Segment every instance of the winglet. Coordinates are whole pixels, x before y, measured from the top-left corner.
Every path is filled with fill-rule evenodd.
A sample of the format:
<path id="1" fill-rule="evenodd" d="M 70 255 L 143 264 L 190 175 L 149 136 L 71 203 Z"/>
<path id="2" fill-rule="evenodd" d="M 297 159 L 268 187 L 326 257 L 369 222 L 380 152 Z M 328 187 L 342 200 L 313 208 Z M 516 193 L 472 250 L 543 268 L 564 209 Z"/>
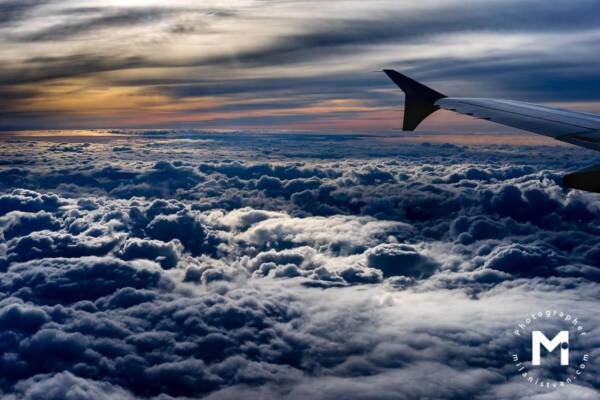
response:
<path id="1" fill-rule="evenodd" d="M 412 131 L 429 115 L 440 108 L 434 104 L 436 101 L 446 96 L 408 77 L 394 70 L 385 69 L 383 71 L 405 93 L 405 108 L 403 126 L 403 130 L 408 131 Z"/>

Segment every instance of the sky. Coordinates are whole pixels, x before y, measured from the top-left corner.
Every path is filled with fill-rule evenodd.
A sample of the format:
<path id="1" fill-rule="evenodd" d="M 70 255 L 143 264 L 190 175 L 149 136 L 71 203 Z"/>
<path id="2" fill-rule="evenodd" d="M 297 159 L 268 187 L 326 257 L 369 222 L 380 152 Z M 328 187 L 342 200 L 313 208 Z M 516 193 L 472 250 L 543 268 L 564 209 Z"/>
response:
<path id="1" fill-rule="evenodd" d="M 373 71 L 394 67 L 449 95 L 510 98 L 584 110 L 600 112 L 597 59 L 600 31 L 597 21 L 598 3 L 594 0 L 565 1 L 524 0 L 466 1 L 365 1 L 345 0 L 322 2 L 307 0 L 270 1 L 266 0 L 146 1 L 1 0 L 0 5 L 0 130 L 117 128 L 237 129 L 352 132 L 391 132 L 401 125 L 403 95 L 384 75 Z M 424 130 L 466 132 L 499 131 L 504 128 L 440 112 L 422 126 Z"/>
<path id="2" fill-rule="evenodd" d="M 0 0 L 0 225 L 0 400 L 264 400 L 341 399 L 424 400 L 600 400 L 600 194 L 569 189 L 562 184 L 564 175 L 598 164 L 598 153 L 548 138 L 440 111 L 424 122 L 414 134 L 400 134 L 404 94 L 376 69 L 395 68 L 448 95 L 510 98 L 600 113 L 598 1 L 365 1 L 267 0 L 193 1 Z M 569 331 L 570 366 L 559 367 L 557 351 L 543 353 L 541 366 L 532 365 L 531 335 L 514 333 L 533 314 L 555 311 L 574 317 L 587 332 L 581 336 L 573 323 L 549 318 L 534 320 L 542 332 Z M 522 367 L 548 387 L 527 382 Z"/>

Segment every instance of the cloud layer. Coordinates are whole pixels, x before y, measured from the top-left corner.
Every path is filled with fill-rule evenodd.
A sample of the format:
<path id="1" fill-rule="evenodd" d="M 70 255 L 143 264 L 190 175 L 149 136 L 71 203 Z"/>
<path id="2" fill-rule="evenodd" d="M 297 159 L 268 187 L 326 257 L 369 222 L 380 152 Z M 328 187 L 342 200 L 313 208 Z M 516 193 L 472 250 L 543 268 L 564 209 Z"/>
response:
<path id="1" fill-rule="evenodd" d="M 563 172 L 592 162 L 590 153 L 565 147 L 470 146 L 425 143 L 377 145 L 381 138 L 308 136 L 151 135 L 79 143 L 21 139 L 2 143 L 0 210 L 0 389 L 7 399 L 21 399 L 224 398 L 412 398 L 597 398 L 600 382 L 592 370 L 561 390 L 549 391 L 527 383 L 516 372 L 509 352 L 527 347 L 512 334 L 513 327 L 533 311 L 563 309 L 584 321 L 592 334 L 571 347 L 572 355 L 598 357 L 598 271 L 598 195 L 563 190 L 558 183 Z"/>

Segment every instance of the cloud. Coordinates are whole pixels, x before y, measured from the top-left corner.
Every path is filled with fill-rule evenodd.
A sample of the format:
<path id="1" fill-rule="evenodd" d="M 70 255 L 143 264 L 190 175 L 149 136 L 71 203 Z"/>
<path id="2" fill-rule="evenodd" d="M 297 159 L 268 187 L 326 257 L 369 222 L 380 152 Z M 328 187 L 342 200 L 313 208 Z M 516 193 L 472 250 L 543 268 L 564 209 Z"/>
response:
<path id="1" fill-rule="evenodd" d="M 147 233 L 151 238 L 158 239 L 163 241 L 178 240 L 182 243 L 184 247 L 194 255 L 198 255 L 207 252 L 213 252 L 216 238 L 212 238 L 206 231 L 200 222 L 194 216 L 187 213 L 178 212 L 177 214 L 165 216 L 166 215 L 158 215 L 150 222 L 147 228 Z"/>
<path id="2" fill-rule="evenodd" d="M 464 31 L 466 26 L 475 30 L 488 30 L 496 28 L 504 32 L 515 31 L 519 32 L 554 31 L 558 30 L 567 31 L 575 29 L 566 15 L 575 17 L 582 23 L 575 28 L 582 29 L 593 26 L 593 20 L 586 16 L 586 12 L 593 10 L 594 3 L 588 0 L 575 10 L 562 3 L 544 4 L 538 1 L 530 1 L 519 4 L 519 7 L 511 7 L 505 2 L 500 1 L 485 6 L 473 4 L 440 6 L 409 10 L 391 10 L 388 16 L 376 18 L 356 18 L 348 20 L 327 20 L 312 31 L 296 35 L 287 35 L 276 41 L 265 49 L 254 50 L 244 54 L 238 54 L 237 60 L 252 65 L 257 63 L 270 65 L 276 62 L 297 62 L 309 52 L 325 58 L 333 52 L 339 55 L 357 46 L 391 42 L 402 43 L 425 40 L 438 35 L 445 35 Z M 565 25 L 552 26 L 550 30 L 547 21 L 556 19 L 560 16 Z M 526 10 L 535 10 L 535 12 L 522 14 Z"/>
<path id="3" fill-rule="evenodd" d="M 84 8 L 68 9 L 64 12 L 71 18 L 69 22 L 60 23 L 41 30 L 18 37 L 19 41 L 54 41 L 66 39 L 83 34 L 105 29 L 117 27 L 130 27 L 139 24 L 155 23 L 166 17 L 184 10 L 180 10 L 164 7 L 145 7 L 141 8 L 135 7 L 128 7 L 112 8 L 108 7 L 106 8 Z"/>
<path id="4" fill-rule="evenodd" d="M 0 213 L 5 214 L 11 211 L 21 211 L 28 212 L 56 210 L 64 204 L 59 197 L 53 194 L 42 194 L 26 190 L 17 189 L 9 193 L 3 194 L 0 198 Z"/>
<path id="5" fill-rule="evenodd" d="M 50 80 L 66 78 L 72 78 L 91 75 L 107 71 L 115 71 L 141 67 L 144 66 L 144 59 L 138 56 L 114 57 L 92 53 L 79 53 L 67 56 L 59 57 L 47 56 L 33 57 L 25 61 L 24 66 L 15 66 L 17 67 L 5 66 L 0 72 L 0 85 L 7 86 L 40 82 Z"/>
<path id="6" fill-rule="evenodd" d="M 170 241 L 166 243 L 161 241 L 136 239 L 128 239 L 123 245 L 121 252 L 121 257 L 126 260 L 135 259 L 148 259 L 158 262 L 162 267 L 167 269 L 176 267 L 178 262 L 179 256 L 182 251 L 182 247 L 179 241 L 177 240 Z"/>
<path id="7" fill-rule="evenodd" d="M 0 325 L 4 329 L 8 330 L 16 329 L 20 331 L 37 331 L 43 324 L 49 320 L 48 315 L 43 310 L 33 307 L 17 303 L 13 303 L 3 308 L 0 314 Z"/>
<path id="8" fill-rule="evenodd" d="M 594 157 L 582 151 L 572 160 L 566 147 L 457 146 L 394 143 L 381 147 L 374 137 L 341 138 L 188 134 L 171 133 L 168 138 L 119 135 L 119 146 L 126 140 L 131 150 L 115 158 L 115 140 L 97 141 L 77 152 L 45 151 L 57 143 L 4 142 L 0 151 L 31 163 L 0 165 L 0 171 L 27 170 L 19 180 L 4 181 L 0 199 L 0 251 L 2 255 L 0 281 L 0 393 L 7 398 L 62 398 L 69 395 L 85 398 L 230 398 L 242 394 L 248 398 L 361 397 L 395 398 L 434 397 L 506 398 L 543 395 L 516 375 L 508 352 L 524 345 L 511 334 L 515 324 L 534 310 L 555 308 L 572 312 L 595 332 L 599 271 L 597 263 L 597 195 L 562 189 L 557 182 L 564 171 L 590 163 Z M 593 374 L 584 374 L 579 383 L 557 392 L 555 396 L 593 398 L 599 386 Z M 572 345 L 573 354 L 598 348 L 598 335 L 591 334 L 589 341 Z M 141 196 L 127 185 L 154 189 Z M 439 377 L 440 385 L 427 385 L 431 376 Z"/>
<path id="9" fill-rule="evenodd" d="M 552 264 L 561 261 L 559 256 L 543 249 L 533 246 L 525 246 L 513 245 L 515 246 L 500 247 L 493 251 L 483 267 L 494 269 L 505 272 L 520 275 L 545 275 L 547 270 L 552 267 Z"/>
<path id="10" fill-rule="evenodd" d="M 597 40 L 594 21 L 595 1 L 584 0 L 574 7 L 568 2 L 516 1 L 500 0 L 486 4 L 438 3 L 427 4 L 383 2 L 358 5 L 347 1 L 331 3 L 317 14 L 309 0 L 271 4 L 268 17 L 246 0 L 233 5 L 203 4 L 175 1 L 167 7 L 152 3 L 144 6 L 109 6 L 94 1 L 83 7 L 75 1 L 56 3 L 33 1 L 2 3 L 3 48 L 11 57 L 0 70 L 0 91 L 5 112 L 0 115 L 0 126 L 6 129 L 58 127 L 126 127 L 171 128 L 177 124 L 199 128 L 272 127 L 304 131 L 309 127 L 342 131 L 389 131 L 397 124 L 394 115 L 403 98 L 383 77 L 366 72 L 393 66 L 439 87 L 441 91 L 469 96 L 510 97 L 546 102 L 594 102 L 573 107 L 595 107 L 598 77 L 593 56 Z M 101 107 L 108 97 L 118 108 Z M 86 101 L 61 101 L 64 95 Z M 53 102 L 52 112 L 38 105 Z M 97 96 L 99 87 L 110 89 Z M 149 99 L 151 107 L 141 107 Z"/>
<path id="11" fill-rule="evenodd" d="M 140 261 L 135 261 L 128 263 L 112 258 L 80 257 L 76 259 L 55 258 L 51 259 L 45 259 L 13 264 L 3 276 L 1 281 L 2 289 L 10 293 L 17 293 L 25 299 L 30 299 L 43 304 L 47 303 L 52 304 L 60 303 L 65 304 L 83 300 L 95 300 L 122 287 L 145 288 L 158 285 L 161 278 L 160 274 L 148 267 Z"/>
<path id="12" fill-rule="evenodd" d="M 31 400 L 39 398 L 43 398 L 49 400 L 56 400 L 68 398 L 75 396 L 80 399 L 84 400 L 103 399 L 111 400 L 122 399 L 134 399 L 135 397 L 130 393 L 118 387 L 102 382 L 83 379 L 76 376 L 68 372 L 45 376 L 41 375 L 22 382 L 15 389 L 14 395 L 9 395 L 7 399 L 18 399 L 16 398 Z"/>
<path id="13" fill-rule="evenodd" d="M 0 218 L 0 225 L 3 235 L 6 240 L 9 240 L 15 237 L 23 236 L 32 232 L 44 230 L 55 230 L 59 229 L 60 225 L 59 221 L 50 214 L 44 211 L 41 211 L 37 213 L 26 213 L 17 211 L 13 211 Z"/>
<path id="14" fill-rule="evenodd" d="M 264 248 L 274 247 L 282 249 L 291 246 L 307 245 L 324 248 L 334 253 L 341 254 L 353 254 L 365 250 L 367 246 L 382 238 L 395 234 L 401 237 L 409 234 L 410 226 L 402 223 L 390 221 L 379 221 L 366 217 L 359 218 L 339 216 L 330 218 L 312 217 L 300 219 L 290 218 L 274 218 L 260 222 L 239 235 L 235 238 L 241 242 Z"/>
<path id="15" fill-rule="evenodd" d="M 439 266 L 434 260 L 422 254 L 413 246 L 398 244 L 383 244 L 369 249 L 366 253 L 367 266 L 381 270 L 385 277 L 398 275 L 416 278 L 426 278 L 434 273 Z"/>
<path id="16" fill-rule="evenodd" d="M 36 8 L 40 6 L 44 5 L 48 3 L 47 1 L 39 0 L 4 0 L 0 5 L 0 24 L 8 24 L 16 22 L 25 17 L 28 13 L 32 11 Z"/>

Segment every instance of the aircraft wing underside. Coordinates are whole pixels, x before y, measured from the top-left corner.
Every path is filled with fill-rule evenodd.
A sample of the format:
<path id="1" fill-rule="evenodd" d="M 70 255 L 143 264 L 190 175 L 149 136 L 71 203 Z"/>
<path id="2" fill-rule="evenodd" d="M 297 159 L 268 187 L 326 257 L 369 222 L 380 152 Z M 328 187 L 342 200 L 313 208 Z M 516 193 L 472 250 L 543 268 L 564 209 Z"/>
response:
<path id="1" fill-rule="evenodd" d="M 479 98 L 458 98 L 446 97 L 435 101 L 435 105 L 441 108 L 512 127 L 548 136 L 572 144 L 600 151 L 600 117 L 591 114 L 542 106 L 525 102 Z"/>

